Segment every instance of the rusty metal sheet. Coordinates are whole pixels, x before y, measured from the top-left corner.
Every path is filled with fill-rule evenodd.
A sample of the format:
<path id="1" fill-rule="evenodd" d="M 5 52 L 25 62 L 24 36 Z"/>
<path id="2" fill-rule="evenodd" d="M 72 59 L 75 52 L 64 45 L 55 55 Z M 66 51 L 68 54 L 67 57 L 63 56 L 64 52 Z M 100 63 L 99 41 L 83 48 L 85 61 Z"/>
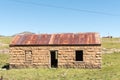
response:
<path id="1" fill-rule="evenodd" d="M 78 42 L 76 43 L 80 44 L 78 43 L 84 44 L 85 42 L 84 38 L 85 39 L 84 35 L 85 36 L 84 34 L 80 33 L 76 35 L 78 36 Z"/>
<path id="2" fill-rule="evenodd" d="M 21 36 L 15 36 L 10 43 L 11 44 L 16 44 L 20 37 Z"/>
<path id="3" fill-rule="evenodd" d="M 79 42 L 79 35 L 78 34 L 74 34 L 74 44 L 78 44 Z"/>
<path id="4" fill-rule="evenodd" d="M 58 44 L 59 42 L 59 34 L 52 34 L 51 41 L 52 44 Z"/>
<path id="5" fill-rule="evenodd" d="M 49 43 L 51 36 L 51 35 L 46 34 L 42 34 L 41 36 L 40 34 L 39 44 L 49 44 Z"/>
<path id="6" fill-rule="evenodd" d="M 97 33 L 64 33 L 60 34 L 36 34 L 18 35 L 14 37 L 10 44 L 11 45 L 49 45 L 53 44 L 51 45 L 57 45 L 55 44 L 59 45 L 63 45 L 66 44 L 70 45 L 71 44 L 75 45 L 80 44 L 101 44 L 100 39 L 100 35 Z"/>
<path id="7" fill-rule="evenodd" d="M 17 42 L 16 44 L 24 44 L 22 42 L 24 38 L 25 37 L 20 35 L 20 37 Z"/>
<path id="8" fill-rule="evenodd" d="M 60 41 L 59 45 L 60 44 L 69 44 L 68 41 L 69 41 L 68 38 L 68 34 L 61 34 Z"/>

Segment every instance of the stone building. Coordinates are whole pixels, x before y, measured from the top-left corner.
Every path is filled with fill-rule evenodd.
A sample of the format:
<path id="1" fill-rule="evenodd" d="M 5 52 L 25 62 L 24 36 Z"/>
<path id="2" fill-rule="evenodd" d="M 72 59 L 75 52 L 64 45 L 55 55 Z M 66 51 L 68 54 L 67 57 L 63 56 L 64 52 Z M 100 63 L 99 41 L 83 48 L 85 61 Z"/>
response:
<path id="1" fill-rule="evenodd" d="M 101 68 L 101 46 L 100 37 L 98 33 L 62 33 L 60 34 L 34 34 L 18 35 L 14 37 L 10 44 L 10 68 L 25 68 L 29 67 L 40 68 L 40 67 L 45 68 Z"/>

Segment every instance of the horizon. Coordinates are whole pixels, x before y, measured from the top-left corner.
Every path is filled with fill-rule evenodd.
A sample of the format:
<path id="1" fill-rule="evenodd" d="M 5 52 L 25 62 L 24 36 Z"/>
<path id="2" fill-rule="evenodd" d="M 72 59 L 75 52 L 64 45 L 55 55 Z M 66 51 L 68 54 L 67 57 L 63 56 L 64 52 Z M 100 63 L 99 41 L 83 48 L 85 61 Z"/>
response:
<path id="1" fill-rule="evenodd" d="M 35 33 L 69 33 L 88 32 L 97 32 L 102 36 L 110 36 L 119 37 L 120 31 L 119 33 L 120 26 L 119 28 L 120 22 L 120 10 L 119 12 L 120 4 L 119 6 L 120 2 L 119 0 L 114 1 L 108 0 L 99 0 L 101 1 L 95 0 L 91 0 L 93 1 L 87 0 L 83 1 L 77 0 L 62 0 L 58 1 L 54 0 L 51 1 L 47 0 L 33 0 L 35 1 L 29 0 L 1 0 L 0 3 L 0 8 L 1 12 L 0 14 L 1 20 L 0 18 L 1 25 L 0 23 L 1 28 L 0 31 L 0 35 L 9 36 L 26 31 L 32 32 Z"/>

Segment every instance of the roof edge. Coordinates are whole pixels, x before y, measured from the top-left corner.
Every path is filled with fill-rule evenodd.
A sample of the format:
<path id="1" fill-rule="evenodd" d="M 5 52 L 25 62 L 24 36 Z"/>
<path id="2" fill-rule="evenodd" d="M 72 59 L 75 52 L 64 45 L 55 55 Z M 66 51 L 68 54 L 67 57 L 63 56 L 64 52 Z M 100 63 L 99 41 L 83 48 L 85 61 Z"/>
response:
<path id="1" fill-rule="evenodd" d="M 31 45 L 33 44 L 29 45 L 23 45 L 25 44 L 21 45 L 9 45 L 9 47 L 13 47 L 26 46 L 101 46 L 101 44 L 52 44 L 46 45 L 48 44 L 38 45 Z"/>

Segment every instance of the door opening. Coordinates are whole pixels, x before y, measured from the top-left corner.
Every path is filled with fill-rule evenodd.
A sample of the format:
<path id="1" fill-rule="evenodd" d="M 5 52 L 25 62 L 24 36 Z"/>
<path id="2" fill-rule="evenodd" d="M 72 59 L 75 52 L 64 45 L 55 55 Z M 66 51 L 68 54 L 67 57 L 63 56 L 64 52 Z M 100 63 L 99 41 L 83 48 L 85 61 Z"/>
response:
<path id="1" fill-rule="evenodd" d="M 51 59 L 51 68 L 57 68 L 58 66 L 58 55 L 57 51 L 50 51 Z"/>

